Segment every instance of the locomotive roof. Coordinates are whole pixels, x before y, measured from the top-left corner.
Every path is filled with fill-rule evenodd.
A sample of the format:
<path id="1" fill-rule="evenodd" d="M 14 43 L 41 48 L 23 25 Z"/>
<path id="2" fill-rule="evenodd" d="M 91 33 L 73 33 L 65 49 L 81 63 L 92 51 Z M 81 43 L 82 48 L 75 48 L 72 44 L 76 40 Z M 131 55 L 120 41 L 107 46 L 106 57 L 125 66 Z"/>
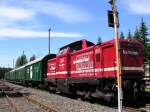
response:
<path id="1" fill-rule="evenodd" d="M 128 39 L 120 39 L 121 42 L 127 42 L 140 44 L 142 43 L 138 40 L 133 40 L 129 41 Z"/>
<path id="2" fill-rule="evenodd" d="M 78 43 L 82 43 L 82 41 L 85 40 L 85 41 L 90 43 L 94 45 L 95 45 L 95 44 L 91 42 L 86 40 L 87 39 L 82 39 L 82 40 L 76 41 L 66 45 L 60 48 L 60 50 L 61 50 L 67 47 L 72 46 Z"/>
<path id="3" fill-rule="evenodd" d="M 129 43 L 134 44 L 141 45 L 141 42 L 137 40 L 131 41 L 130 41 L 127 39 L 119 39 L 120 42 L 125 43 Z M 109 44 L 110 42 L 110 44 L 114 43 L 114 39 L 107 41 L 102 43 L 101 45 Z"/>

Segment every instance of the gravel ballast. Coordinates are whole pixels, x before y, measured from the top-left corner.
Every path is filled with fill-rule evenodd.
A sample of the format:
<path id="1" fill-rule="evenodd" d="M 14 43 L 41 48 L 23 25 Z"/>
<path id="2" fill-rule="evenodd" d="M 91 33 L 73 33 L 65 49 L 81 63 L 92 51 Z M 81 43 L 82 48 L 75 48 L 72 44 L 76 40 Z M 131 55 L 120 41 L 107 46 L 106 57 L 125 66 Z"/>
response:
<path id="1" fill-rule="evenodd" d="M 8 83 L 11 87 L 18 88 L 19 88 L 19 92 L 20 91 L 23 93 L 28 93 L 32 94 L 29 96 L 31 97 L 46 105 L 47 105 L 52 108 L 58 112 L 116 112 L 117 110 L 117 109 L 106 106 L 105 106 L 98 104 L 93 104 L 89 102 L 85 101 L 81 101 L 74 99 L 73 99 L 66 97 L 56 94 L 52 94 L 47 91 L 38 89 L 30 88 L 23 87 L 19 85 L 15 85 L 10 83 Z M 20 100 L 22 99 L 18 99 L 16 100 Z M 39 110 L 38 112 L 40 112 Z"/>

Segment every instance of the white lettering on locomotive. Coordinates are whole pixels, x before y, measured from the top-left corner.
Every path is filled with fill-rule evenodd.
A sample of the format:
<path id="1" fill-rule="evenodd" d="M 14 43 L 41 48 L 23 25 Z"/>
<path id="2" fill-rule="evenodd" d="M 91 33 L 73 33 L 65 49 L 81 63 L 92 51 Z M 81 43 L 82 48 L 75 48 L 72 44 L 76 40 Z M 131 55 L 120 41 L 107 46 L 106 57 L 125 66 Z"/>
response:
<path id="1" fill-rule="evenodd" d="M 72 63 L 75 64 L 76 64 L 84 62 L 89 61 L 89 57 L 86 53 L 85 55 L 79 55 L 75 58 L 77 59 Z"/>
<path id="2" fill-rule="evenodd" d="M 56 65 L 54 64 L 50 64 L 49 70 L 50 69 L 51 70 L 55 70 L 56 69 Z"/>
<path id="3" fill-rule="evenodd" d="M 129 51 L 123 50 L 123 54 L 136 55 L 138 55 L 138 52 L 134 51 Z"/>
<path id="4" fill-rule="evenodd" d="M 58 66 L 60 67 L 64 67 L 65 65 L 65 61 L 63 57 L 61 60 L 60 58 L 60 62 Z"/>
<path id="5" fill-rule="evenodd" d="M 76 60 L 72 62 L 74 63 L 72 64 L 76 64 L 76 69 L 78 70 L 89 69 L 93 68 L 93 61 L 89 59 L 91 58 L 89 57 L 92 53 L 93 55 L 93 52 L 87 52 L 89 53 L 85 53 L 81 55 L 77 55 L 76 58 Z"/>
<path id="6" fill-rule="evenodd" d="M 93 68 L 93 61 L 86 61 L 88 62 L 84 62 L 76 64 L 76 69 L 79 70 L 85 69 L 89 69 Z"/>

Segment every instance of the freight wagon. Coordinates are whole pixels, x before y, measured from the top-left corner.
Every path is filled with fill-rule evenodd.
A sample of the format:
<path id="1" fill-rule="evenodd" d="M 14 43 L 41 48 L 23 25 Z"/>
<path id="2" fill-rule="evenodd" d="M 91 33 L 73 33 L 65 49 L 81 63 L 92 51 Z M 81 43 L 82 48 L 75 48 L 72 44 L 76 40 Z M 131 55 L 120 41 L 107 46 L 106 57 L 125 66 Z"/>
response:
<path id="1" fill-rule="evenodd" d="M 91 42 L 84 39 L 83 40 L 77 41 L 69 44 L 62 47 L 56 55 L 52 54 L 48 55 L 43 58 L 30 62 L 22 67 L 24 70 L 20 71 L 25 79 L 21 78 L 27 85 L 33 84 L 31 85 L 37 86 L 41 84 L 46 87 L 51 91 L 55 92 L 56 91 L 62 92 L 68 94 L 78 95 L 84 98 L 102 98 L 108 101 L 117 101 L 117 86 L 116 71 L 117 69 L 116 64 L 115 41 L 113 40 L 108 41 L 101 44 L 95 45 Z M 143 84 L 142 80 L 144 76 L 143 61 L 143 51 L 141 43 L 138 41 L 129 41 L 124 39 L 120 39 L 120 48 L 121 68 L 122 73 L 121 76 L 123 81 L 122 82 L 123 96 L 124 100 L 130 100 L 136 97 L 143 92 Z M 15 79 L 22 76 L 16 76 L 16 71 L 21 70 L 18 68 L 11 71 L 5 75 L 6 79 L 18 81 Z"/>

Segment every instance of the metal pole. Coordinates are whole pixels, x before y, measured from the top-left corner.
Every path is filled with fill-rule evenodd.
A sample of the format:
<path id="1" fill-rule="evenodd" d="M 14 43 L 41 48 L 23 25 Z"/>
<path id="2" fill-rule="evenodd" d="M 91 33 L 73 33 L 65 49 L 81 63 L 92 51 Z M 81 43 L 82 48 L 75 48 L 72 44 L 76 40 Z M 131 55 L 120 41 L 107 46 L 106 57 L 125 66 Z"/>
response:
<path id="1" fill-rule="evenodd" d="M 49 53 L 50 55 L 50 38 L 51 28 L 47 31 L 49 31 L 49 40 L 48 45 Z"/>
<path id="2" fill-rule="evenodd" d="M 116 52 L 116 57 L 117 71 L 117 78 L 118 92 L 118 112 L 122 112 L 122 92 L 121 77 L 121 68 L 120 55 L 120 51 L 119 53 L 120 48 L 118 36 L 118 26 L 117 28 L 118 24 L 118 19 L 116 13 L 117 11 L 115 3 L 116 0 L 113 0 L 113 8 L 111 9 L 113 9 L 114 23 L 114 30 L 115 38 Z"/>
<path id="3" fill-rule="evenodd" d="M 14 68 L 14 58 L 13 60 L 13 70 Z"/>

